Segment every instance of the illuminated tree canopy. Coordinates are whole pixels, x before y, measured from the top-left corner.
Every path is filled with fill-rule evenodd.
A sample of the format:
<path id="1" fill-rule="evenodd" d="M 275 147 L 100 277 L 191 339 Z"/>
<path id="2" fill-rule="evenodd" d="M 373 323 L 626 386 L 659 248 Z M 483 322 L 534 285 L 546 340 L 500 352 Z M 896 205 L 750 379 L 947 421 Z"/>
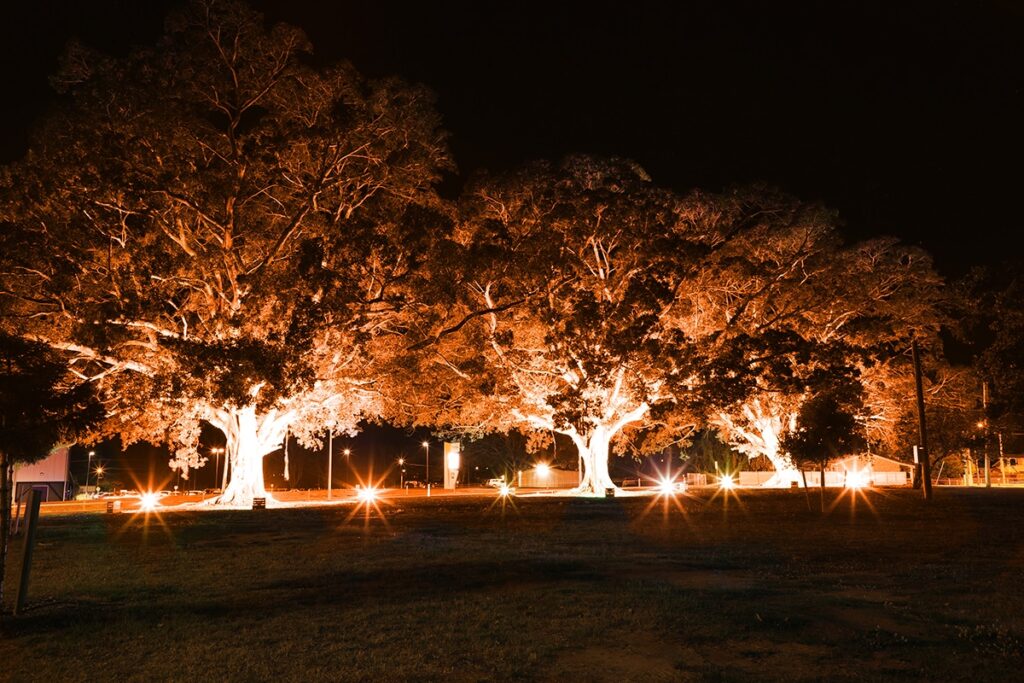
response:
<path id="1" fill-rule="evenodd" d="M 463 197 L 459 227 L 435 278 L 448 283 L 432 318 L 418 329 L 431 360 L 418 374 L 429 392 L 441 387 L 437 413 L 421 412 L 421 420 L 476 433 L 515 426 L 568 435 L 578 448 L 584 465 L 583 490 L 600 491 L 613 486 L 607 468 L 609 442 L 620 434 L 640 428 L 659 435 L 650 442 L 691 432 L 711 409 L 733 405 L 755 390 L 762 375 L 795 378 L 793 368 L 816 351 L 780 322 L 755 331 L 745 320 L 775 286 L 763 286 L 748 276 L 771 258 L 762 246 L 769 237 L 777 250 L 803 253 L 818 229 L 814 211 L 789 206 L 787 221 L 765 219 L 769 212 L 738 206 L 733 198 L 694 194 L 682 197 L 654 186 L 639 167 L 627 161 L 573 157 L 558 165 L 534 164 L 510 175 L 480 179 Z M 789 261 L 777 268 L 798 280 L 800 275 Z"/>
<path id="2" fill-rule="evenodd" d="M 310 44 L 299 30 L 281 25 L 266 28 L 260 15 L 236 3 L 194 2 L 168 19 L 166 36 L 158 46 L 115 60 L 72 45 L 54 82 L 68 103 L 41 125 L 27 158 L 3 176 L 5 233 L 3 302 L 5 319 L 21 332 L 68 353 L 73 371 L 102 387 L 110 416 L 103 433 L 178 444 L 173 466 L 185 468 L 204 462 L 195 449 L 201 420 L 225 432 L 232 478 L 221 502 L 243 504 L 263 491 L 262 456 L 278 447 L 288 428 L 308 444 L 329 424 L 342 431 L 379 409 L 378 364 L 388 345 L 376 346 L 404 305 L 403 286 L 442 219 L 432 187 L 451 163 L 430 92 L 395 80 L 366 81 L 348 63 L 320 69 L 309 67 Z"/>
<path id="3" fill-rule="evenodd" d="M 414 419 L 472 433 L 516 428 L 569 435 L 582 455 L 585 491 L 600 491 L 612 485 L 606 468 L 611 439 L 629 437 L 632 448 L 652 452 L 712 422 L 749 455 L 768 455 L 781 473 L 795 469 L 778 444 L 806 397 L 837 383 L 860 382 L 862 373 L 888 357 L 914 333 L 931 335 L 939 322 L 935 307 L 939 282 L 924 254 L 886 239 L 844 247 L 828 211 L 758 187 L 721 195 L 677 195 L 653 186 L 640 168 L 626 161 L 576 157 L 557 165 L 535 164 L 510 175 L 480 178 L 464 195 L 454 241 L 434 263 L 442 287 L 426 298 L 441 302 L 430 321 L 421 320 L 419 348 L 431 348 L 428 363 L 415 369 L 424 391 L 438 394 L 439 402 L 409 407 Z M 899 415 L 883 416 L 891 430 Z"/>
<path id="4" fill-rule="evenodd" d="M 314 447 L 325 430 L 352 431 L 359 419 L 379 417 L 474 436 L 517 429 L 542 439 L 565 434 L 580 452 L 585 493 L 613 487 L 607 461 L 613 443 L 648 453 L 712 427 L 744 455 L 768 457 L 786 486 L 797 471 L 782 443 L 796 438 L 807 401 L 855 385 L 857 418 L 870 443 L 893 445 L 905 431 L 910 366 L 903 357 L 912 337 L 936 351 L 943 287 L 926 254 L 890 239 L 845 244 L 833 212 L 762 187 L 681 194 L 657 187 L 639 166 L 626 160 L 576 156 L 470 180 L 457 203 L 440 199 L 435 190 L 443 173 L 454 169 L 430 91 L 394 79 L 366 80 L 349 64 L 314 68 L 307 38 L 292 26 L 272 26 L 241 4 L 196 0 L 170 17 L 160 44 L 117 60 L 72 44 L 53 82 L 65 99 L 38 129 L 27 157 L 0 174 L 0 218 L 4 225 L 0 301 L 5 329 L 63 352 L 73 373 L 100 389 L 109 418 L 93 435 L 174 444 L 173 466 L 187 471 L 206 462 L 196 447 L 203 422 L 225 433 L 231 480 L 219 502 L 241 505 L 264 493 L 262 460 L 289 434 Z"/>
<path id="5" fill-rule="evenodd" d="M 722 411 L 713 421 L 738 450 L 750 456 L 767 456 L 778 473 L 768 484 L 786 486 L 799 479 L 795 465 L 780 446 L 780 440 L 796 428 L 801 403 L 826 385 L 844 381 L 844 375 L 858 380 L 864 392 L 859 415 L 869 442 L 879 445 L 890 440 L 914 392 L 906 390 L 913 377 L 908 355 L 910 339 L 915 336 L 933 346 L 939 345 L 936 335 L 944 317 L 942 284 L 925 253 L 886 237 L 842 248 L 834 234 L 805 257 L 774 260 L 781 265 L 790 264 L 795 279 L 775 279 L 767 268 L 759 278 L 773 281 L 774 293 L 765 292 L 764 304 L 747 317 L 754 331 L 778 323 L 781 311 L 787 325 L 819 350 L 831 348 L 833 352 L 818 360 L 817 368 L 803 364 L 796 371 L 805 375 L 817 371 L 820 379 L 778 387 L 771 376 L 764 377 L 758 391 L 731 411 Z"/>

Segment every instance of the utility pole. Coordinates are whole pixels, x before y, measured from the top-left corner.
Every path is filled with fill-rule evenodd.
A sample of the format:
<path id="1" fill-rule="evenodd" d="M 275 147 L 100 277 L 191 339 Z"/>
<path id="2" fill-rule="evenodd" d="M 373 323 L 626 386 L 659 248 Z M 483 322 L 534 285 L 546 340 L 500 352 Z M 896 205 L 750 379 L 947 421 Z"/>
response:
<path id="1" fill-rule="evenodd" d="M 997 436 L 998 436 L 999 455 L 999 460 L 1002 483 L 1005 487 L 1006 482 L 1006 478 L 1005 465 L 1003 445 L 1002 433 L 1000 431 Z"/>
<path id="2" fill-rule="evenodd" d="M 328 464 L 327 487 L 327 499 L 332 499 L 333 453 L 333 424 L 329 429 L 328 452 Z"/>
<path id="3" fill-rule="evenodd" d="M 912 355 L 914 368 L 919 427 L 920 454 L 922 477 L 922 486 L 926 500 L 931 500 L 932 494 L 930 471 L 930 453 L 927 447 L 927 437 L 921 361 L 917 342 L 915 338 L 912 342 Z"/>

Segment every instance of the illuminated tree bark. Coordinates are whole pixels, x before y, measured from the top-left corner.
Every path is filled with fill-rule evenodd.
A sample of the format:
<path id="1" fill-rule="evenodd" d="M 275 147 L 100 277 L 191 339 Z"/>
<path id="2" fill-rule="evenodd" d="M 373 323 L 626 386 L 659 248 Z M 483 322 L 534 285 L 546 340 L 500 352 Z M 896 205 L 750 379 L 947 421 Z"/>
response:
<path id="1" fill-rule="evenodd" d="M 225 453 L 230 464 L 231 472 L 229 483 L 220 496 L 214 500 L 215 504 L 231 506 L 250 506 L 254 497 L 270 498 L 265 488 L 263 466 L 264 457 L 280 448 L 287 428 L 287 423 L 273 411 L 259 417 L 253 405 L 242 409 L 225 411 L 210 423 L 222 430 L 226 438 Z"/>
<path id="2" fill-rule="evenodd" d="M 571 430 L 568 434 L 576 446 L 583 465 L 583 477 L 577 491 L 581 493 L 591 493 L 603 495 L 606 490 L 612 488 L 617 488 L 610 477 L 608 466 L 611 439 L 613 435 L 604 426 L 598 426 L 588 434 L 580 435 Z"/>
<path id="3" fill-rule="evenodd" d="M 733 417 L 725 413 L 720 413 L 715 422 L 736 449 L 750 458 L 764 456 L 770 461 L 775 471 L 774 475 L 763 483 L 762 487 L 790 487 L 794 481 L 801 481 L 799 472 L 788 453 L 784 452 L 780 444 L 785 432 L 794 429 L 796 414 L 780 410 L 766 409 L 760 399 L 755 399 L 744 404 L 738 417 Z"/>
<path id="4" fill-rule="evenodd" d="M 605 428 L 599 426 L 590 433 L 589 437 L 576 435 L 572 437 L 584 466 L 583 478 L 578 489 L 581 493 L 601 493 L 610 488 L 616 488 L 610 477 L 608 467 L 610 436 Z"/>

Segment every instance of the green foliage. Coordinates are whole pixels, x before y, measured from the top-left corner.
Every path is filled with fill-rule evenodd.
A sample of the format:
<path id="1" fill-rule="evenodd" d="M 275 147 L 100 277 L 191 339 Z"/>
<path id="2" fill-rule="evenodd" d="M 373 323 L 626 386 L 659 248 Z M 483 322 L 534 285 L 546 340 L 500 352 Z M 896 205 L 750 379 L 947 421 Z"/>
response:
<path id="1" fill-rule="evenodd" d="M 8 462 L 34 462 L 47 456 L 57 444 L 73 442 L 102 419 L 103 411 L 90 383 L 69 376 L 66 362 L 45 345 L 0 332 L 0 448 Z"/>
<path id="2" fill-rule="evenodd" d="M 46 457 L 52 449 L 62 442 L 69 443 L 81 436 L 102 418 L 103 410 L 90 383 L 69 375 L 65 362 L 46 345 L 26 340 L 0 331 L 0 613 L 3 613 L 3 593 L 13 494 L 13 471 L 16 463 L 31 463 Z"/>
<path id="3" fill-rule="evenodd" d="M 866 441 L 863 435 L 863 425 L 855 418 L 863 406 L 862 387 L 854 382 L 840 383 L 819 390 L 802 403 L 798 416 L 798 428 L 782 438 L 782 444 L 798 465 L 813 463 L 823 468 L 830 461 L 845 455 L 855 453 L 864 448 Z"/>
<path id="4" fill-rule="evenodd" d="M 1012 431 L 1024 431 L 1024 284 L 1021 279 L 1022 264 L 1019 259 L 988 269 L 977 269 L 959 283 L 959 312 L 962 322 L 961 332 L 975 357 L 975 365 L 982 380 L 988 384 L 989 404 L 985 417 L 992 427 Z"/>
<path id="5" fill-rule="evenodd" d="M 504 434 L 488 434 L 477 440 L 466 441 L 463 445 L 463 454 L 466 462 L 479 467 L 494 477 L 504 476 L 506 482 L 513 482 L 516 472 L 527 469 L 534 464 L 528 449 L 530 439 L 516 429 Z"/>
<path id="6" fill-rule="evenodd" d="M 742 457 L 726 443 L 722 440 L 714 430 L 701 430 L 694 435 L 687 446 L 681 451 L 681 459 L 686 470 L 694 472 L 712 473 L 719 471 L 730 473 L 738 470 L 747 468 L 746 458 Z"/>

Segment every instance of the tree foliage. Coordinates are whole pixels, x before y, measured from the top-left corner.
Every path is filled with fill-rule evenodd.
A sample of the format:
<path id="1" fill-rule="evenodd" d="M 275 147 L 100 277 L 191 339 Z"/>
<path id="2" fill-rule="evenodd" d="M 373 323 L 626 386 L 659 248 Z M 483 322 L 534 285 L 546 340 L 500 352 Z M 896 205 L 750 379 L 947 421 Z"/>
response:
<path id="1" fill-rule="evenodd" d="M 862 390 L 855 382 L 834 385 L 809 397 L 800 407 L 797 419 L 797 427 L 783 439 L 783 446 L 792 456 L 798 464 L 812 463 L 818 465 L 822 471 L 827 463 L 845 454 L 857 451 L 867 445 L 863 433 L 863 424 L 856 419 L 862 408 Z"/>
<path id="2" fill-rule="evenodd" d="M 389 345 L 373 345 L 390 330 L 405 300 L 402 283 L 415 271 L 436 227 L 446 222 L 431 187 L 451 164 L 430 91 L 392 79 L 368 81 L 346 63 L 320 69 L 310 66 L 308 41 L 298 29 L 282 25 L 267 28 L 262 17 L 239 3 L 196 0 L 169 18 L 161 44 L 115 60 L 72 44 L 54 81 L 68 102 L 41 126 L 25 161 L 5 173 L 9 243 L 39 245 L 32 253 L 7 251 L 4 312 L 30 335 L 69 353 L 72 369 L 102 386 L 111 418 L 106 427 L 126 440 L 177 441 L 177 467 L 202 463 L 194 448 L 202 419 L 228 432 L 232 465 L 238 467 L 241 432 L 250 434 L 245 449 L 274 449 L 288 427 L 309 444 L 328 421 L 336 423 L 335 431 L 353 427 L 360 414 L 373 414 L 380 408 L 375 366 Z"/>
<path id="3" fill-rule="evenodd" d="M 714 421 L 737 448 L 751 456 L 763 454 L 773 461 L 786 486 L 796 472 L 779 440 L 797 427 L 800 405 L 822 388 L 856 379 L 864 390 L 863 411 L 856 417 L 864 423 L 871 443 L 891 442 L 898 431 L 904 409 L 912 400 L 912 371 L 908 354 L 910 338 L 925 339 L 933 350 L 940 345 L 936 334 L 945 320 L 942 305 L 945 299 L 941 281 L 925 253 L 886 237 L 848 246 L 837 245 L 834 237 L 798 266 L 803 278 L 793 286 L 781 288 L 782 304 L 771 301 L 755 319 L 755 325 L 774 324 L 779 307 L 786 312 L 786 326 L 814 350 L 812 363 L 800 362 L 795 372 L 801 382 L 786 378 L 786 386 L 777 384 L 773 375 L 765 376 L 757 392 L 731 412 L 723 412 Z"/>
<path id="4" fill-rule="evenodd" d="M 958 312 L 963 324 L 960 331 L 975 357 L 975 366 L 982 382 L 987 383 L 988 409 L 985 416 L 991 427 L 1008 431 L 1024 431 L 1024 284 L 1021 279 L 1021 264 L 1019 260 L 1006 262 L 997 267 L 975 270 L 958 283 L 960 306 Z"/>
<path id="5" fill-rule="evenodd" d="M 843 275 L 832 266 L 840 251 L 828 212 L 761 188 L 720 196 L 695 193 L 683 197 L 654 186 L 639 167 L 621 160 L 572 157 L 558 164 L 535 164 L 508 175 L 479 178 L 461 201 L 459 225 L 447 260 L 439 259 L 437 280 L 446 284 L 428 297 L 441 303 L 417 331 L 432 350 L 430 366 L 417 369 L 427 388 L 442 396 L 436 411 L 424 419 L 473 430 L 508 429 L 514 425 L 569 435 L 581 451 L 606 460 L 608 439 L 643 428 L 648 438 L 634 441 L 649 452 L 681 439 L 715 415 L 759 392 L 795 394 L 854 373 L 854 350 L 834 330 L 846 322 L 833 310 L 837 300 L 818 298 L 812 280 L 825 290 Z M 601 466 L 594 464 L 596 479 L 584 478 L 597 489 L 609 484 Z"/>
<path id="6" fill-rule="evenodd" d="M 59 444 L 71 442 L 102 419 L 103 411 L 91 385 L 68 374 L 66 363 L 45 345 L 0 332 L 0 610 L 2 610 L 3 582 L 11 520 L 13 489 L 13 471 L 16 464 L 37 462 Z"/>

